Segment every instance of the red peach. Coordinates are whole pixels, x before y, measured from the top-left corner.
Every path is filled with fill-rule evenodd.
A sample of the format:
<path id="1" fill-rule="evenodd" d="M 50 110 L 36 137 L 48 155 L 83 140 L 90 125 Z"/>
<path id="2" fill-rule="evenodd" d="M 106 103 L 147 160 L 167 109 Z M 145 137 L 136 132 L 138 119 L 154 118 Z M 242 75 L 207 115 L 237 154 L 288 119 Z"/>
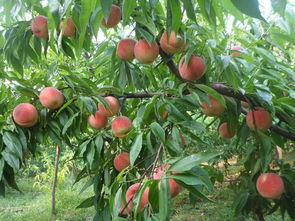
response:
<path id="1" fill-rule="evenodd" d="M 237 45 L 236 46 L 232 46 L 231 49 L 231 50 L 235 51 L 237 51 L 230 54 L 233 56 L 233 57 L 238 55 L 242 53 L 243 52 L 239 52 L 244 49 L 240 46 L 238 45 Z"/>
<path id="2" fill-rule="evenodd" d="M 54 110 L 58 108 L 62 105 L 64 101 L 64 97 L 62 93 L 57 89 L 52 87 L 46 87 L 40 92 L 39 99 L 41 103 L 43 106 L 48 108 L 52 110 Z"/>
<path id="3" fill-rule="evenodd" d="M 124 116 L 120 116 L 116 118 L 115 118 L 112 123 L 112 131 L 114 135 L 115 136 L 119 138 L 123 138 L 127 136 L 128 132 L 132 130 L 132 123 L 130 119 L 128 117 Z"/>
<path id="4" fill-rule="evenodd" d="M 246 122 L 248 126 L 251 130 L 255 130 L 255 126 L 256 124 L 257 129 L 264 132 L 265 131 L 269 129 L 272 125 L 272 118 L 269 112 L 268 112 L 261 107 L 255 107 L 254 110 L 252 110 L 248 111 L 247 115 Z M 254 124 L 253 116 L 254 114 L 255 124 L 254 126 Z"/>
<path id="5" fill-rule="evenodd" d="M 180 136 L 179 136 L 181 140 L 182 145 L 185 146 L 186 145 L 186 141 L 183 135 L 181 133 Z"/>
<path id="6" fill-rule="evenodd" d="M 181 189 L 181 186 L 177 183 L 176 183 L 174 179 L 170 178 L 168 180 L 171 196 L 174 197 L 178 195 Z M 161 179 L 162 176 L 164 172 L 170 168 L 170 165 L 162 165 L 161 167 L 157 167 L 155 170 L 154 175 L 153 173 L 153 178 L 158 180 Z M 159 182 L 159 186 L 160 188 L 160 184 Z"/>
<path id="7" fill-rule="evenodd" d="M 187 65 L 185 61 L 185 56 L 183 56 L 180 61 L 179 64 L 179 72 L 181 76 L 184 80 L 188 80 L 191 81 L 200 79 L 204 74 L 206 70 L 206 64 L 203 58 L 195 56 L 191 56 Z"/>
<path id="8" fill-rule="evenodd" d="M 66 24 L 64 24 L 64 21 L 61 21 L 60 24 L 60 30 L 64 30 L 63 35 L 69 37 L 74 37 L 75 35 L 76 30 L 75 25 L 75 24 L 72 18 L 68 18 L 66 21 Z"/>
<path id="9" fill-rule="evenodd" d="M 16 124 L 17 124 L 24 127 L 31 127 L 35 125 L 37 123 L 38 119 L 38 112 L 36 108 L 32 104 L 28 103 L 21 103 L 14 108 L 13 113 L 13 118 Z"/>
<path id="10" fill-rule="evenodd" d="M 164 32 L 160 40 L 160 45 L 163 51 L 168 54 L 174 54 L 179 52 L 185 49 L 185 45 L 181 37 L 174 31 L 173 31 L 170 33 L 169 40 L 166 32 Z"/>
<path id="11" fill-rule="evenodd" d="M 90 126 L 94 129 L 101 129 L 106 127 L 107 123 L 107 117 L 106 117 L 103 115 L 98 111 L 94 114 L 96 115 L 90 115 L 88 119 L 88 122 Z"/>
<path id="12" fill-rule="evenodd" d="M 282 178 L 278 175 L 274 173 L 262 173 L 258 178 L 256 184 L 257 191 L 258 191 L 260 195 L 266 198 L 272 199 L 276 199 L 280 198 L 280 197 L 284 191 L 284 184 Z"/>
<path id="13" fill-rule="evenodd" d="M 41 16 L 37 16 L 32 20 L 31 24 L 31 28 L 33 33 L 36 37 L 43 38 L 48 38 L 48 21 L 47 17 Z"/>
<path id="14" fill-rule="evenodd" d="M 145 64 L 149 64 L 153 62 L 157 57 L 159 54 L 159 45 L 158 47 L 157 43 L 153 43 L 149 44 L 146 39 L 141 39 L 143 40 L 138 41 L 135 46 L 134 49 L 135 58 L 139 61 Z"/>
<path id="15" fill-rule="evenodd" d="M 225 108 L 222 104 L 213 97 L 211 96 L 209 96 L 210 102 L 212 104 L 208 104 L 204 102 L 201 103 L 202 107 L 202 111 L 205 115 L 213 117 L 214 116 L 219 116 L 224 112 Z"/>
<path id="16" fill-rule="evenodd" d="M 223 123 L 219 126 L 219 127 L 218 131 L 221 137 L 228 139 L 229 139 L 235 136 L 236 132 L 237 131 L 232 129 L 232 130 L 229 129 L 227 123 L 225 122 Z"/>
<path id="17" fill-rule="evenodd" d="M 128 214 L 128 211 L 127 212 L 128 208 L 124 209 L 125 208 L 125 205 L 122 205 L 119 212 L 120 214 L 122 214 L 122 215 L 127 215 Z M 124 210 L 123 209 L 124 209 Z"/>
<path id="18" fill-rule="evenodd" d="M 114 158 L 114 166 L 116 170 L 120 172 L 121 171 L 130 165 L 130 158 L 129 153 L 125 152 L 123 152 L 121 153 Z"/>
<path id="19" fill-rule="evenodd" d="M 127 207 L 128 213 L 131 213 L 133 208 L 133 199 L 136 194 L 139 190 L 141 186 L 141 184 L 140 183 L 136 183 L 132 185 L 127 189 L 126 196 L 126 200 L 127 204 L 130 200 L 130 202 Z M 149 201 L 148 202 L 149 187 L 147 187 L 144 191 L 142 195 L 141 202 L 140 200 L 139 212 L 140 212 L 147 206 Z"/>
<path id="20" fill-rule="evenodd" d="M 109 16 L 107 22 L 106 22 L 105 18 L 102 19 L 101 24 L 106 27 L 109 28 L 115 27 L 120 21 L 121 19 L 122 14 L 121 11 L 120 7 L 116 6 L 117 5 L 112 5 Z"/>
<path id="21" fill-rule="evenodd" d="M 116 98 L 112 96 L 108 96 L 104 98 L 105 100 L 109 105 L 104 107 L 103 104 L 99 104 L 98 107 L 98 111 L 100 111 L 102 115 L 107 116 L 105 117 L 110 117 L 115 115 L 115 114 L 119 112 L 120 108 L 120 103 L 117 98 Z"/>
<path id="22" fill-rule="evenodd" d="M 160 117 L 160 121 L 161 120 L 167 119 L 166 118 L 168 115 L 168 110 L 165 109 L 162 113 Z"/>
<path id="23" fill-rule="evenodd" d="M 122 60 L 127 61 L 131 61 L 135 58 L 134 51 L 135 44 L 138 42 L 132 39 L 129 38 L 120 40 L 117 46 L 117 54 Z"/>

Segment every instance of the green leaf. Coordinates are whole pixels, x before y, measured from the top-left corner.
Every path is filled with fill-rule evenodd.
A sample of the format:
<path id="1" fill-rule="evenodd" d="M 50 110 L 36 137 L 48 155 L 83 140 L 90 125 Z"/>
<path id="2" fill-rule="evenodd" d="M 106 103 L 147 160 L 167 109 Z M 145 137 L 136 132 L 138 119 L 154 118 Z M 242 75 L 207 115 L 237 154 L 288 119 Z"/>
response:
<path id="1" fill-rule="evenodd" d="M 164 144 L 165 140 L 165 132 L 161 126 L 156 122 L 153 122 L 150 126 L 151 129 L 156 138 L 159 138 Z"/>
<path id="2" fill-rule="evenodd" d="M 241 11 L 243 13 L 251 17 L 253 17 L 261 20 L 266 22 L 266 21 L 262 16 L 259 9 L 259 4 L 258 0 L 231 0 L 235 7 Z"/>
<path id="3" fill-rule="evenodd" d="M 4 168 L 4 159 L 2 158 L 0 158 L 0 180 L 2 180 L 2 176 Z"/>
<path id="4" fill-rule="evenodd" d="M 114 206 L 111 207 L 113 207 L 113 211 L 112 211 L 114 215 L 114 216 L 118 216 L 118 214 L 119 214 L 122 203 L 121 200 L 122 191 L 122 187 L 121 187 L 116 191 L 115 196 L 110 204 Z"/>
<path id="5" fill-rule="evenodd" d="M 209 198 L 199 190 L 199 186 L 194 186 L 188 185 L 184 183 L 179 181 L 179 182 L 181 185 L 182 186 L 189 190 L 190 192 L 191 193 L 203 200 L 211 202 L 215 202 Z"/>
<path id="6" fill-rule="evenodd" d="M 22 146 L 21 142 L 19 140 L 16 135 L 10 132 L 5 132 L 3 136 L 3 140 L 4 144 L 5 144 L 10 152 L 13 153 L 21 159 L 22 159 L 23 155 Z"/>
<path id="7" fill-rule="evenodd" d="M 235 210 L 235 215 L 241 214 L 241 213 L 247 202 L 249 197 L 249 193 L 241 193 L 236 199 L 233 205 L 233 206 Z"/>
<path id="8" fill-rule="evenodd" d="M 71 117 L 67 122 L 63 128 L 62 133 L 62 135 L 65 135 L 69 127 L 73 124 L 74 120 L 80 113 L 81 112 L 78 112 L 72 116 Z"/>
<path id="9" fill-rule="evenodd" d="M 176 175 L 171 175 L 167 177 L 170 178 L 171 178 L 182 181 L 182 182 L 187 184 L 188 185 L 202 185 L 206 186 L 206 184 L 201 180 L 195 176 L 191 175 L 186 175 L 178 174 L 174 174 Z"/>
<path id="10" fill-rule="evenodd" d="M 96 153 L 99 157 L 101 154 L 101 153 L 103 146 L 104 142 L 102 136 L 97 136 L 95 140 L 96 152 Z"/>
<path id="11" fill-rule="evenodd" d="M 271 4 L 274 11 L 278 13 L 282 16 L 284 16 L 285 11 L 287 3 L 287 0 L 271 0 Z"/>
<path id="12" fill-rule="evenodd" d="M 80 204 L 75 208 L 87 208 L 93 206 L 94 202 L 94 196 L 90 197 L 86 199 Z"/>
<path id="13" fill-rule="evenodd" d="M 216 26 L 216 14 L 212 5 L 212 0 L 198 0 L 199 7 L 201 12 L 206 19 L 207 19 L 210 24 L 214 25 L 215 28 Z"/>
<path id="14" fill-rule="evenodd" d="M 186 11 L 187 17 L 195 22 L 196 22 L 196 18 L 194 9 L 194 5 L 192 1 L 193 0 L 182 0 L 184 7 Z"/>
<path id="15" fill-rule="evenodd" d="M 9 166 L 16 170 L 19 170 L 20 166 L 20 163 L 18 158 L 13 154 L 9 152 L 5 149 L 5 150 L 1 152 L 1 154 Z"/>
<path id="16" fill-rule="evenodd" d="M 177 33 L 181 25 L 182 15 L 180 4 L 179 0 L 167 0 L 171 2 L 170 3 L 172 14 L 172 29 L 176 31 Z"/>
<path id="17" fill-rule="evenodd" d="M 76 56 L 79 58 L 81 54 L 87 29 L 89 20 L 92 12 L 95 8 L 96 4 L 96 0 L 90 0 L 92 1 L 86 0 L 81 0 L 81 12 L 79 15 L 79 21 L 75 22 L 75 24 L 79 24 L 78 26 L 79 36 L 76 43 L 75 42 L 76 48 Z"/>
<path id="18" fill-rule="evenodd" d="M 235 18 L 241 21 L 244 21 L 244 17 L 242 13 L 235 7 L 231 1 L 232 0 L 223 0 L 224 8 L 226 10 L 234 16 L 235 16 Z"/>
<path id="19" fill-rule="evenodd" d="M 190 156 L 184 158 L 174 163 L 169 169 L 169 171 L 175 171 L 180 172 L 187 171 L 203 162 L 206 162 L 217 156 L 221 155 L 221 153 L 200 153 L 198 154 L 194 154 Z"/>
<path id="20" fill-rule="evenodd" d="M 120 217 L 116 217 L 112 220 L 115 221 L 129 221 L 127 220 L 129 219 Z"/>
<path id="21" fill-rule="evenodd" d="M 1 180 L 0 178 L 0 196 L 6 197 L 5 196 L 5 187 L 4 180 Z"/>
<path id="22" fill-rule="evenodd" d="M 218 93 L 218 92 L 211 88 L 205 85 L 201 84 L 196 84 L 195 86 L 208 94 L 209 94 L 222 104 L 225 108 L 226 106 L 226 105 L 224 97 Z"/>
<path id="23" fill-rule="evenodd" d="M 270 63 L 271 61 L 271 63 L 276 61 L 275 57 L 267 50 L 265 49 L 256 47 L 255 50 L 258 54 L 259 54 L 265 59 L 269 60 Z"/>
<path id="24" fill-rule="evenodd" d="M 124 0 L 123 3 L 123 23 L 126 24 L 135 7 L 136 7 L 136 0 Z"/>
<path id="25" fill-rule="evenodd" d="M 187 129 L 194 130 L 198 130 L 196 131 L 201 132 L 205 130 L 205 129 L 204 125 L 196 121 L 182 121 L 178 123 L 180 125 L 187 128 Z"/>
<path id="26" fill-rule="evenodd" d="M 136 160 L 142 148 L 142 138 L 143 134 L 141 133 L 139 133 L 136 138 L 132 146 L 131 145 L 130 156 L 130 162 L 133 167 L 134 163 Z"/>
<path id="27" fill-rule="evenodd" d="M 166 174 L 163 174 L 161 178 L 160 184 L 159 199 L 159 211 L 160 219 L 161 221 L 165 221 L 169 219 L 169 200 L 170 202 L 169 197 L 170 194 L 168 180 L 166 176 Z"/>
<path id="28" fill-rule="evenodd" d="M 13 67 L 15 70 L 16 71 L 20 74 L 23 75 L 23 67 L 20 61 L 15 55 L 11 54 L 10 57 L 10 62 Z"/>
<path id="29" fill-rule="evenodd" d="M 20 191 L 20 189 L 19 189 L 15 180 L 15 173 L 13 169 L 9 165 L 5 165 L 4 169 L 3 176 L 8 185 L 16 190 Z"/>
<path id="30" fill-rule="evenodd" d="M 110 14 L 111 9 L 112 5 L 112 0 L 100 0 L 103 13 L 105 20 L 107 21 Z"/>
<path id="31" fill-rule="evenodd" d="M 95 152 L 95 147 L 94 142 L 91 142 L 89 146 L 88 144 L 87 153 L 87 157 L 86 155 L 87 161 L 88 162 L 89 164 L 91 168 L 93 163 Z"/>
<path id="32" fill-rule="evenodd" d="M 136 215 L 139 210 L 141 199 L 143 194 L 146 189 L 147 187 L 148 189 L 149 184 L 153 182 L 154 181 L 150 180 L 146 182 L 141 186 L 141 187 L 139 191 L 137 193 L 133 201 L 133 206 L 134 204 L 133 210 L 135 214 L 135 217 Z"/>

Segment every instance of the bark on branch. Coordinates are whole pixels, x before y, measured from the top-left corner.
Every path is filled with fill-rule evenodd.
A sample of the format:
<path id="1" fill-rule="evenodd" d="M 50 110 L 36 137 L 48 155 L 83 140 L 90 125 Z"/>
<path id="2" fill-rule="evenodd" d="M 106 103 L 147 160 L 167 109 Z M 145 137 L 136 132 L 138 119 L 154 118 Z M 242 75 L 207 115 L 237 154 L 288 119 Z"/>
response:
<path id="1" fill-rule="evenodd" d="M 248 101 L 247 97 L 248 96 L 239 91 L 234 91 L 234 89 L 221 83 L 214 83 L 210 86 L 221 94 L 230 97 L 232 97 L 241 101 Z M 185 82 L 187 82 L 186 81 L 182 79 L 178 70 L 178 69 L 173 60 L 168 57 L 167 54 L 160 49 L 160 54 L 162 58 L 163 59 L 170 70 L 180 81 Z M 290 132 L 276 125 L 272 125 L 271 130 L 284 137 L 291 140 L 295 141 L 295 133 Z M 282 121 L 286 122 L 283 116 L 276 112 L 276 116 Z M 243 111 L 244 115 L 248 112 Z M 194 87 L 193 85 L 190 86 Z"/>
<path id="2" fill-rule="evenodd" d="M 51 205 L 52 203 L 51 212 L 52 215 L 56 215 L 56 209 L 55 198 L 56 188 L 58 173 L 58 167 L 60 151 L 60 147 L 58 146 L 56 146 L 55 162 L 54 165 L 54 176 L 52 184 L 52 198 Z"/>

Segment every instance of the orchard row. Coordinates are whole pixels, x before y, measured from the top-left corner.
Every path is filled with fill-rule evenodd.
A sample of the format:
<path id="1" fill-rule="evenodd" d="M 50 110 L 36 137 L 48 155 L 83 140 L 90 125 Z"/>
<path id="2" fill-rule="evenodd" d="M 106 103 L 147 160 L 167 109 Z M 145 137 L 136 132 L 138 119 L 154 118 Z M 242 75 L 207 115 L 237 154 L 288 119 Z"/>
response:
<path id="1" fill-rule="evenodd" d="M 138 41 L 129 38 L 120 40 L 117 45 L 117 55 L 121 60 L 131 62 L 135 57 L 140 63 L 147 64 L 151 64 L 159 55 L 160 49 L 168 54 L 172 54 L 179 53 L 187 49 L 187 45 L 180 34 L 172 30 L 171 33 L 164 32 L 161 36 L 159 46 L 157 42 L 148 42 L 145 38 Z M 98 110 L 94 115 L 90 115 L 88 119 L 89 125 L 94 129 L 102 129 L 106 128 L 109 117 L 112 117 L 119 113 L 121 107 L 118 99 L 112 96 L 108 96 L 104 98 L 108 105 L 98 104 Z M 256 186 L 257 190 L 263 197 L 273 199 L 279 198 L 284 190 L 284 185 L 280 176 L 273 173 L 266 173 L 260 175 L 257 181 Z M 193 54 L 186 63 L 184 55 L 181 59 L 178 67 L 179 73 L 184 81 L 194 81 L 202 78 L 206 70 L 206 64 L 204 59 Z M 249 128 L 254 131 L 258 130 L 264 132 L 268 130 L 272 125 L 272 118 L 269 112 L 260 107 L 255 107 L 247 112 L 246 122 Z M 38 111 L 32 104 L 26 103 L 21 103 L 13 110 L 13 118 L 16 123 L 23 127 L 33 127 L 38 121 Z M 39 97 L 40 103 L 45 107 L 51 110 L 55 110 L 62 106 L 64 101 L 64 97 L 60 91 L 51 87 L 42 89 Z M 132 122 L 127 116 L 117 116 L 112 122 L 111 128 L 115 137 L 124 138 L 132 128 Z M 202 107 L 201 111 L 206 115 L 212 117 L 218 117 L 224 113 L 225 107 L 213 97 L 209 95 L 209 103 L 204 102 L 200 103 Z M 31 27 L 33 33 L 36 37 L 43 38 L 48 38 L 48 29 L 47 18 L 43 16 L 37 16 L 32 20 Z M 113 28 L 120 22 L 122 15 L 120 7 L 112 5 L 109 17 L 107 21 L 103 18 L 101 24 L 107 28 Z M 135 183 L 129 187 L 126 193 L 126 199 L 127 205 L 123 205 L 120 212 L 124 214 L 132 212 L 132 201 L 134 196 L 138 191 L 142 183 Z M 128 152 L 122 152 L 115 157 L 114 162 L 114 166 L 117 171 L 121 171 L 130 166 L 130 158 Z M 65 21 L 61 21 L 59 27 L 63 35 L 69 37 L 74 37 L 76 33 L 76 28 L 73 19 L 69 18 Z M 221 137 L 229 139 L 236 135 L 236 130 L 232 128 L 225 122 L 219 125 L 218 131 Z M 181 186 L 172 179 L 168 179 L 170 191 L 172 197 L 176 196 L 181 190 Z M 153 179 L 161 179 L 164 172 L 169 169 L 170 165 L 163 165 L 153 170 Z M 147 187 L 142 196 L 139 208 L 139 212 L 149 204 L 148 196 L 149 188 Z M 243 47 L 235 46 L 230 49 L 237 51 L 231 54 L 233 57 L 239 55 Z M 164 120 L 169 112 L 165 109 L 160 119 Z M 242 106 L 249 107 L 248 103 L 242 102 Z M 181 134 L 182 143 L 184 143 L 184 139 Z"/>

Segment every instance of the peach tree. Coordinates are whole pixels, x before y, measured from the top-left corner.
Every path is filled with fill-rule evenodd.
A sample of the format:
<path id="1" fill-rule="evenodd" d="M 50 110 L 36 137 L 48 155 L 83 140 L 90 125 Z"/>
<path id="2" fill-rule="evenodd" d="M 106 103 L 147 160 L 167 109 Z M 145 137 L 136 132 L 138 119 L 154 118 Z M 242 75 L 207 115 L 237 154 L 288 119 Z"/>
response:
<path id="1" fill-rule="evenodd" d="M 213 201 L 208 196 L 214 187 L 214 181 L 223 179 L 211 162 L 225 160 L 236 155 L 242 168 L 237 179 L 240 192 L 234 203 L 235 214 L 251 215 L 260 220 L 279 209 L 283 217 L 287 214 L 295 220 L 295 171 L 294 162 L 273 158 L 276 145 L 287 151 L 294 147 L 295 133 L 295 76 L 294 67 L 295 20 L 294 5 L 285 1 L 271 0 L 271 12 L 266 19 L 260 10 L 258 0 L 241 1 L 235 0 L 89 0 L 53 0 L 49 1 L 12 0 L 0 2 L 0 164 L 0 192 L 3 196 L 7 187 L 19 189 L 15 180 L 15 172 L 25 165 L 25 154 L 29 152 L 35 155 L 40 145 L 57 146 L 62 150 L 69 147 L 74 153 L 74 160 L 82 162 L 84 167 L 79 173 L 75 182 L 85 182 L 83 190 L 92 186 L 94 195 L 82 202 L 77 208 L 95 206 L 94 220 L 169 220 L 170 203 L 179 192 L 186 189 L 192 202 L 198 199 Z M 221 141 L 232 148 L 215 150 L 204 136 L 214 130 L 219 131 Z M 209 148 L 200 150 L 199 145 Z"/>

